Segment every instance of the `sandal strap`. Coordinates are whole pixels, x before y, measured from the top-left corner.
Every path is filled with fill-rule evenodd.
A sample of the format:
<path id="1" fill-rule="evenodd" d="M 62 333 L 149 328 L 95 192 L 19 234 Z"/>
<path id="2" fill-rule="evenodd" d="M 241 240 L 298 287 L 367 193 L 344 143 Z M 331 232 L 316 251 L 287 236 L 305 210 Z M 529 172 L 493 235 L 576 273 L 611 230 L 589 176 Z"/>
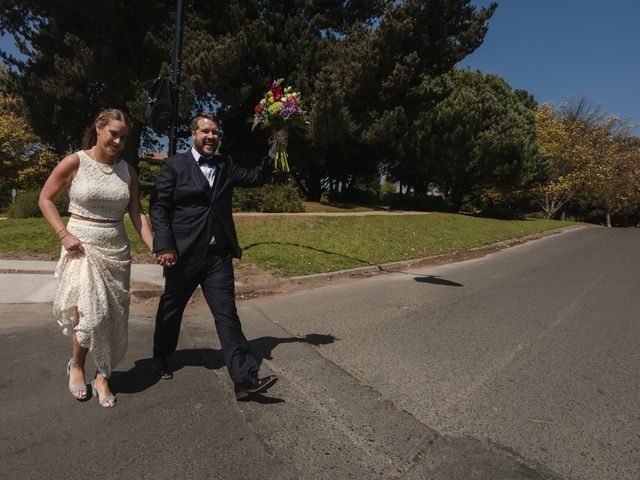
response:
<path id="1" fill-rule="evenodd" d="M 87 388 L 86 385 L 79 385 L 77 386 L 69 387 L 69 391 L 72 393 L 82 392 L 85 393 L 87 392 Z"/>
<path id="2" fill-rule="evenodd" d="M 104 407 L 109 401 L 113 401 L 112 407 L 115 404 L 116 398 L 115 396 L 109 395 L 99 401 L 100 405 Z"/>
<path id="3" fill-rule="evenodd" d="M 70 370 L 72 366 L 75 368 L 79 369 L 84 370 L 84 361 L 81 365 L 75 361 L 72 356 L 68 362 L 66 369 L 67 376 L 71 375 L 70 374 Z"/>

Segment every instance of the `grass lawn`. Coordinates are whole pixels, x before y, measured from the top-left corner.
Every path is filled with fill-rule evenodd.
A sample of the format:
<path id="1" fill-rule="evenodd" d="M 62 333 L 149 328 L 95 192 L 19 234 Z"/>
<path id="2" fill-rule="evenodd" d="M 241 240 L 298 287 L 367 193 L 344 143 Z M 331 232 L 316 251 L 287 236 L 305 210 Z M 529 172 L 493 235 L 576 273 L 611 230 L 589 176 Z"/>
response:
<path id="1" fill-rule="evenodd" d="M 279 275 L 300 275 L 332 271 L 394 261 L 424 257 L 457 251 L 575 224 L 551 220 L 499 220 L 452 214 L 434 213 L 429 215 L 411 216 L 353 216 L 335 217 L 291 216 L 239 217 L 235 218 L 240 244 L 244 251 L 243 262 L 274 270 Z M 0 221 L 0 254 L 36 253 L 50 255 L 53 260 L 59 255 L 60 247 L 55 235 L 43 219 L 8 219 Z M 127 219 L 127 227 L 134 251 L 145 252 L 145 247 Z"/>

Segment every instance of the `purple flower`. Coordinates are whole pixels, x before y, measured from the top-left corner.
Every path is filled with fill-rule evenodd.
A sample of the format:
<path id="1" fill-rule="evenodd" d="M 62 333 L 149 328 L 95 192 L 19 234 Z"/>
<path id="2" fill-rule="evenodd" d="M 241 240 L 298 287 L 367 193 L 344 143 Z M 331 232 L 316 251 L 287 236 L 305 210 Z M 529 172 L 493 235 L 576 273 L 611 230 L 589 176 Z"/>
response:
<path id="1" fill-rule="evenodd" d="M 299 106 L 296 102 L 290 101 L 286 101 L 282 104 L 282 108 L 280 114 L 284 118 L 291 118 L 295 116 L 300 114 L 300 110 Z"/>

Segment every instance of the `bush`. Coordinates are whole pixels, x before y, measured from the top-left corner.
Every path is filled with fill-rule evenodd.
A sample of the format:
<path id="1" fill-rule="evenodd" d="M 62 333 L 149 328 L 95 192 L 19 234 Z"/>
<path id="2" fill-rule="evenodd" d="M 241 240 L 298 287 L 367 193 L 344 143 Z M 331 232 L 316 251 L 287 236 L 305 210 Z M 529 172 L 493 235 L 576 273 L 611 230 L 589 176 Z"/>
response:
<path id="1" fill-rule="evenodd" d="M 415 196 L 417 195 L 407 195 L 399 193 L 387 194 L 383 199 L 383 203 L 387 205 L 392 209 L 401 210 L 424 211 L 432 211 L 449 212 L 453 211 L 452 205 L 444 197 L 435 195 Z"/>
<path id="2" fill-rule="evenodd" d="M 232 203 L 233 211 L 240 212 L 303 212 L 302 199 L 297 189 L 290 183 L 285 184 L 271 184 L 256 188 L 235 188 Z"/>
<path id="3" fill-rule="evenodd" d="M 330 192 L 327 196 L 329 203 L 334 204 L 342 203 L 347 204 L 374 205 L 379 203 L 379 198 L 377 194 L 371 191 L 357 188 L 353 188 L 339 192 L 335 191 Z"/>
<path id="4" fill-rule="evenodd" d="M 10 218 L 24 218 L 43 217 L 38 205 L 40 190 L 27 190 L 17 194 L 15 201 L 7 210 L 7 216 Z M 69 201 L 67 192 L 65 191 L 60 196 L 56 202 L 56 206 L 60 215 L 67 215 Z"/>
<path id="5" fill-rule="evenodd" d="M 524 220 L 528 217 L 525 213 L 516 208 L 511 206 L 499 205 L 493 205 L 485 208 L 479 211 L 475 216 L 486 218 L 490 218 L 502 220 Z"/>
<path id="6" fill-rule="evenodd" d="M 142 195 L 146 194 L 150 194 L 155 184 L 155 179 L 157 174 L 159 170 L 159 166 L 149 163 L 145 161 L 140 161 L 138 165 L 138 179 L 139 189 Z"/>

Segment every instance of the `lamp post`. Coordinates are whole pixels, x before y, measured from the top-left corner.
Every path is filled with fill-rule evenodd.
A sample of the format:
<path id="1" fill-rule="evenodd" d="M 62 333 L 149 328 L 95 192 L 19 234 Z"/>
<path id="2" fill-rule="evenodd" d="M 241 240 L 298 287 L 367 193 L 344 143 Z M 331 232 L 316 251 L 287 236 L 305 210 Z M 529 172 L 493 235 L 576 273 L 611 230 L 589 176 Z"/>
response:
<path id="1" fill-rule="evenodd" d="M 175 155 L 177 141 L 176 134 L 178 119 L 179 90 L 180 84 L 181 56 L 183 25 L 183 0 L 177 0 L 176 7 L 176 30 L 175 45 L 174 60 L 172 74 L 172 85 L 173 89 L 172 94 L 172 111 L 169 141 L 169 156 Z"/>

